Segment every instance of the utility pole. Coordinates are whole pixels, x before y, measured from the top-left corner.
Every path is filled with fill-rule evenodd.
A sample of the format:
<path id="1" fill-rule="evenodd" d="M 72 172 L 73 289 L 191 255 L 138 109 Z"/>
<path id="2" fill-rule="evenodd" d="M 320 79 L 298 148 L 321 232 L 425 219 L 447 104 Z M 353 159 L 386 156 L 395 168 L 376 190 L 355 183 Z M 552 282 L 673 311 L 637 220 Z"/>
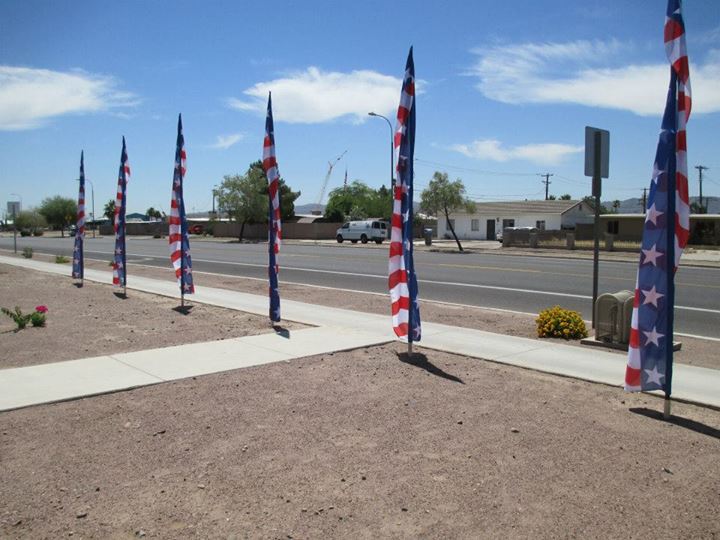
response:
<path id="1" fill-rule="evenodd" d="M 555 175 L 551 173 L 546 173 L 544 174 L 537 174 L 540 176 L 545 178 L 545 180 L 541 181 L 545 186 L 545 200 L 549 200 L 549 184 L 551 183 L 548 178 Z"/>
<path id="2" fill-rule="evenodd" d="M 699 194 L 700 212 L 704 214 L 703 198 L 702 185 L 703 175 L 703 171 L 708 169 L 708 167 L 702 165 L 698 165 L 694 167 L 699 170 Z"/>
<path id="3" fill-rule="evenodd" d="M 643 214 L 644 213 L 646 213 L 647 207 L 647 188 L 643 188 L 642 203 Z"/>

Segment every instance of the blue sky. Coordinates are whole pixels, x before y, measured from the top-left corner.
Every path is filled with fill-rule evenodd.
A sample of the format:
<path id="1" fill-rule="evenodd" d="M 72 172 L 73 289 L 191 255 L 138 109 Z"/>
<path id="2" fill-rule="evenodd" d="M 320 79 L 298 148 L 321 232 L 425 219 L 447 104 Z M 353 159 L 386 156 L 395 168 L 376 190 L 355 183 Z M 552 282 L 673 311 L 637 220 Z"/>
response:
<path id="1" fill-rule="evenodd" d="M 537 199 L 545 196 L 539 173 L 552 172 L 550 193 L 582 197 L 590 192 L 590 181 L 583 176 L 584 126 L 591 125 L 611 131 L 610 177 L 604 184 L 603 199 L 636 197 L 648 185 L 669 75 L 662 42 L 665 1 L 543 1 L 350 2 L 128 1 L 123 2 L 10 0 L 0 3 L 0 203 L 22 197 L 24 207 L 36 205 L 45 197 L 59 194 L 75 197 L 80 151 L 85 149 L 87 177 L 95 183 L 96 213 L 115 193 L 122 135 L 126 136 L 133 175 L 128 190 L 129 211 L 143 211 L 151 206 L 169 211 L 177 114 L 182 111 L 188 157 L 185 196 L 187 211 L 210 209 L 212 188 L 227 174 L 242 173 L 261 153 L 267 90 L 273 90 L 277 155 L 281 173 L 292 189 L 303 191 L 299 204 L 316 202 L 330 160 L 349 150 L 332 175 L 327 191 L 342 184 L 344 172 L 375 187 L 389 183 L 389 128 L 383 120 L 366 116 L 372 110 L 394 119 L 408 47 L 413 44 L 420 93 L 417 100 L 416 185 L 417 195 L 437 169 L 464 180 L 469 195 L 478 200 Z M 693 93 L 693 114 L 688 125 L 689 165 L 707 165 L 704 195 L 720 195 L 720 1 L 688 0 L 684 6 Z M 697 195 L 697 170 L 691 169 L 691 195 Z"/>

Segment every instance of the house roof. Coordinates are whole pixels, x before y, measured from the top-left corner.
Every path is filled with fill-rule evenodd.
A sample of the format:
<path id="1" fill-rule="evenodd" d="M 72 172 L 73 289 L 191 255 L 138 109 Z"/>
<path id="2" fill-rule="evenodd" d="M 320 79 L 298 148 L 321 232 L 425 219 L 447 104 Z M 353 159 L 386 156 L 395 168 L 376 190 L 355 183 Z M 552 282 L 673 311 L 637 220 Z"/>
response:
<path id="1" fill-rule="evenodd" d="M 489 214 L 506 215 L 531 214 L 562 214 L 584 201 L 574 200 L 539 200 L 537 201 L 509 201 L 487 202 L 477 202 L 475 214 L 481 214 L 485 215 Z"/>

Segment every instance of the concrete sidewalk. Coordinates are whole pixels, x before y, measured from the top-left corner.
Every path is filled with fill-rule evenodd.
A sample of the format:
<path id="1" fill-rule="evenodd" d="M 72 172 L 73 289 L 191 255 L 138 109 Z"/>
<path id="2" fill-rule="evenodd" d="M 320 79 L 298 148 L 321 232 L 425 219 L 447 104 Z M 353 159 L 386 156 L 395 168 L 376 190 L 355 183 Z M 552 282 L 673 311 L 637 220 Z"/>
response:
<path id="1" fill-rule="evenodd" d="M 283 300 L 283 318 L 318 327 L 293 332 L 288 336 L 271 334 L 122 354 L 21 368 L 0 370 L 0 410 L 85 396 L 244 367 L 395 341 L 389 317 L 287 300 Z M 432 323 L 424 323 L 421 347 L 440 350 L 525 368 L 617 386 L 622 386 L 625 369 L 625 357 L 593 348 L 584 348 Z M 720 371 L 675 364 L 673 382 L 675 398 L 720 408 Z M 239 310 L 263 316 L 267 316 L 268 302 L 267 297 L 196 285 L 196 293 L 190 301 Z M 133 289 L 178 298 L 176 283 L 130 275 L 128 281 L 130 295 Z M 68 266 L 0 256 L 0 262 L 35 270 L 63 275 L 68 275 Z M 86 270 L 86 280 L 111 284 L 111 272 Z"/>

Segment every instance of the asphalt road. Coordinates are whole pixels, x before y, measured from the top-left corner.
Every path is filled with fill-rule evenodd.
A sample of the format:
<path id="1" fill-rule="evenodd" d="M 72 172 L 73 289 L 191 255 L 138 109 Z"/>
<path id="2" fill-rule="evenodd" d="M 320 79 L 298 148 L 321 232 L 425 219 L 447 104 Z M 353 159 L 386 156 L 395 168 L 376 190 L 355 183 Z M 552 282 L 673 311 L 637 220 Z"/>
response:
<path id="1" fill-rule="evenodd" d="M 587 260 L 513 256 L 494 254 L 466 254 L 418 252 L 415 257 L 421 299 L 503 309 L 532 313 L 556 304 L 581 312 L 586 319 L 591 319 L 592 262 Z M 281 281 L 377 293 L 386 293 L 387 250 L 358 245 L 326 246 L 285 244 L 280 255 Z M 676 278 L 676 332 L 716 338 L 720 338 L 720 268 L 681 267 Z M 241 244 L 190 240 L 194 270 L 264 279 L 267 275 L 267 244 Z M 168 240 L 128 237 L 128 262 L 170 268 Z M 636 265 L 629 262 L 600 262 L 600 293 L 632 289 L 635 283 Z M 18 238 L 18 249 L 29 246 L 37 252 L 68 255 L 72 254 L 73 238 Z M 114 244 L 113 238 L 86 238 L 85 257 L 107 261 L 111 260 Z M 13 239 L 0 237 L 0 248 L 12 249 Z M 198 276 L 195 283 L 202 284 L 202 278 Z"/>

